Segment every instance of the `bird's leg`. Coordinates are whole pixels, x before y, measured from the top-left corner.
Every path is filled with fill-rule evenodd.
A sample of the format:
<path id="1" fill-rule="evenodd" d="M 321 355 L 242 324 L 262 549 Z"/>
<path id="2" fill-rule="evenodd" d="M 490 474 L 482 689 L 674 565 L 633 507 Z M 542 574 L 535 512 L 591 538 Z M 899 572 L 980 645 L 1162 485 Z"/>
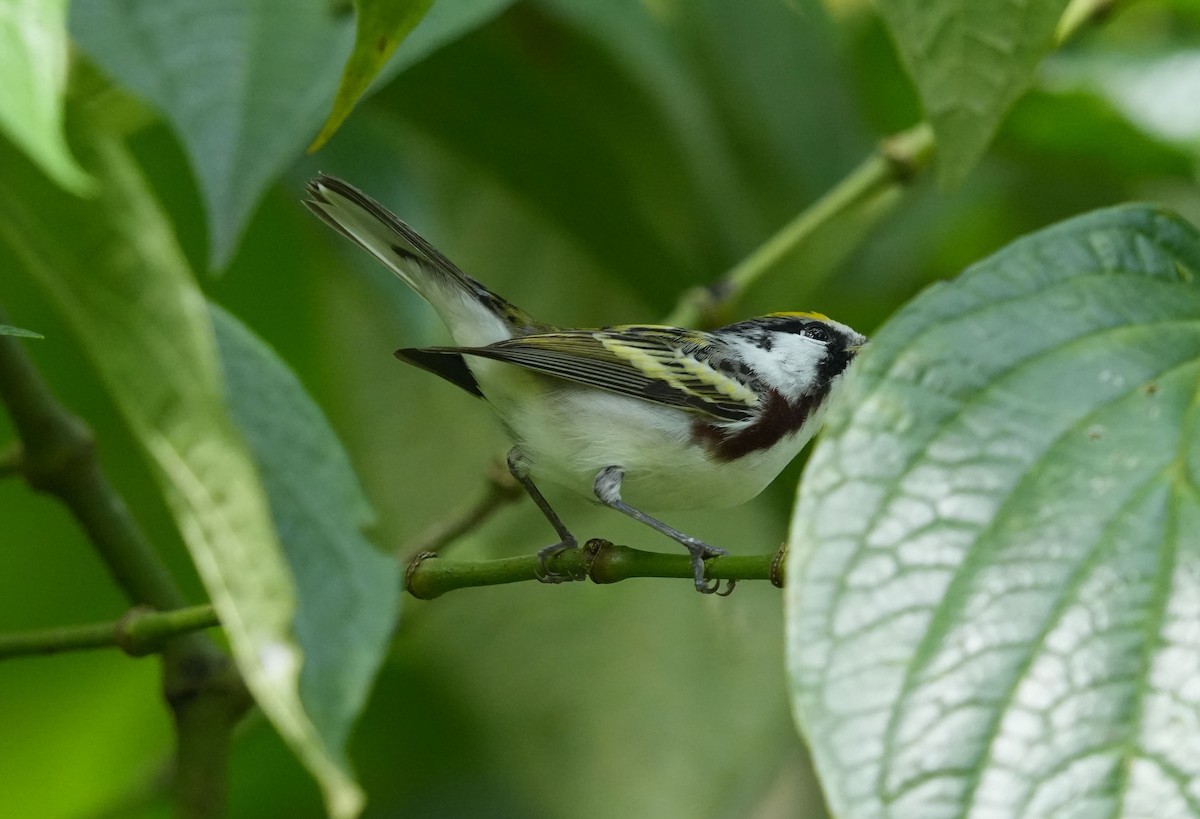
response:
<path id="1" fill-rule="evenodd" d="M 567 550 L 577 548 L 578 543 L 576 538 L 568 529 L 530 478 L 524 456 L 519 447 L 514 446 L 507 454 L 507 465 L 511 475 L 525 490 L 554 529 L 560 538 L 559 542 L 542 548 L 537 552 L 542 575 L 538 578 L 541 582 L 552 583 L 581 579 L 570 575 L 560 575 L 550 570 L 545 563 L 547 559 Z"/>
<path id="2" fill-rule="evenodd" d="M 607 506 L 623 513 L 636 520 L 648 525 L 684 546 L 690 552 L 696 589 L 702 593 L 709 594 L 717 592 L 720 586 L 719 579 L 711 585 L 705 579 L 705 559 L 727 554 L 726 550 L 711 546 L 693 537 L 687 535 L 624 502 L 621 498 L 620 489 L 624 476 L 624 470 L 618 466 L 609 466 L 599 472 L 594 483 L 594 491 L 599 500 Z M 731 580 L 724 596 L 731 592 L 735 581 Z"/>

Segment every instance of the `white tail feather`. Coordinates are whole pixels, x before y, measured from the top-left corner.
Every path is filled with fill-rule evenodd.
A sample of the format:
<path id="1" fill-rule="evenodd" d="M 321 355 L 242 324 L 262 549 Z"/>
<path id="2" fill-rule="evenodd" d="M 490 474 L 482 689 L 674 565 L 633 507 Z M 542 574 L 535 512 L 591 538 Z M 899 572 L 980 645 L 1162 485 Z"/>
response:
<path id="1" fill-rule="evenodd" d="M 414 230 L 377 202 L 342 180 L 322 174 L 308 185 L 310 197 L 305 203 L 317 216 L 370 253 L 431 304 L 451 332 L 457 344 L 464 346 L 482 346 L 513 337 L 523 325 L 533 322 L 519 310 L 464 273 Z"/>

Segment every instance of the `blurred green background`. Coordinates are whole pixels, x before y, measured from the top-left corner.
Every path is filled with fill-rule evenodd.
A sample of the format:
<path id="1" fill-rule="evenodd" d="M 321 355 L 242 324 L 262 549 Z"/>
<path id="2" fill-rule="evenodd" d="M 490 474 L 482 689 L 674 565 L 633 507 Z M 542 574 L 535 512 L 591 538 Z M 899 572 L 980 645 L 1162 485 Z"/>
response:
<path id="1" fill-rule="evenodd" d="M 396 363 L 391 350 L 446 340 L 431 310 L 361 253 L 313 219 L 299 204 L 303 183 L 319 169 L 345 177 L 410 221 L 464 269 L 546 322 L 581 326 L 658 320 L 688 286 L 711 282 L 849 172 L 883 137 L 919 121 L 921 113 L 883 27 L 864 3 L 768 0 L 492 2 L 438 47 L 400 62 L 326 147 L 311 157 L 285 139 L 277 169 L 252 162 L 260 145 L 248 128 L 236 145 L 199 141 L 124 72 L 118 3 L 77 0 L 71 11 L 74 128 L 89 104 L 118 120 L 206 292 L 266 339 L 297 373 L 338 430 L 377 513 L 374 543 L 393 552 L 477 498 L 505 441 L 484 405 L 434 377 Z M 743 583 L 729 599 L 701 598 L 686 581 L 636 580 L 614 585 L 519 586 L 461 591 L 429 603 L 405 599 L 401 624 L 349 749 L 368 797 L 367 817 L 824 816 L 822 800 L 788 711 L 782 665 L 781 594 L 765 583 Z M 1200 222 L 1195 169 L 1200 150 L 1200 10 L 1182 1 L 1132 3 L 1052 56 L 966 185 L 941 192 L 930 178 L 829 226 L 730 309 L 730 320 L 772 310 L 819 310 L 869 333 L 909 296 L 1028 231 L 1095 207 L 1139 199 L 1161 202 Z M 107 651 L 5 662 L 0 668 L 0 813 L 23 817 L 164 817 L 172 725 L 160 698 L 158 664 Z M 114 619 L 127 605 L 65 511 L 11 479 L 0 483 L 0 631 Z M 67 326 L 0 243 L 0 299 L 12 322 L 47 336 L 25 345 L 63 401 L 95 427 L 103 462 L 166 559 L 199 603 L 205 596 L 135 445 Z M 321 816 L 318 789 L 263 719 L 251 717 L 243 727 L 232 765 L 231 815 L 238 817 Z M 770 553 L 784 539 L 799 463 L 761 497 L 741 509 L 672 515 L 672 525 L 740 553 Z M 522 500 L 452 547 L 457 558 L 529 553 L 552 539 L 537 510 Z M 288 14 L 318 16 L 335 39 L 313 64 L 312 94 L 258 101 L 267 110 L 324 110 L 347 49 L 348 8 L 303 2 Z M 574 531 L 650 549 L 672 548 L 633 522 L 546 488 Z M 224 200 L 204 171 L 228 160 L 237 195 Z M 243 174 L 263 175 L 261 202 Z M 0 445 L 13 436 L 0 414 Z"/>

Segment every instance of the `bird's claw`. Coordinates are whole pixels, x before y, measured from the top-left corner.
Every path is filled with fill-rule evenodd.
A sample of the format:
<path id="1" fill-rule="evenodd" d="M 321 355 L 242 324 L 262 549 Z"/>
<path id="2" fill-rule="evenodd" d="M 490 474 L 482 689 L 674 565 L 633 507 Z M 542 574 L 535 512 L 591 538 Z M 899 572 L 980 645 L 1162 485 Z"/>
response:
<path id="1" fill-rule="evenodd" d="M 534 575 L 538 582 L 549 584 L 557 584 L 582 580 L 586 578 L 586 573 L 579 575 L 573 574 L 569 572 L 564 574 L 556 572 L 547 565 L 547 560 L 569 550 L 577 548 L 577 543 L 564 541 L 543 548 L 538 551 L 538 568 Z"/>
<path id="2" fill-rule="evenodd" d="M 723 597 L 730 596 L 736 584 L 736 580 L 730 578 L 724 592 L 720 591 L 722 583 L 721 579 L 714 579 L 710 584 L 705 576 L 706 570 L 706 559 L 722 556 L 728 554 L 726 550 L 698 542 L 693 545 L 685 544 L 691 553 L 694 579 L 697 591 L 703 594 L 716 594 Z"/>

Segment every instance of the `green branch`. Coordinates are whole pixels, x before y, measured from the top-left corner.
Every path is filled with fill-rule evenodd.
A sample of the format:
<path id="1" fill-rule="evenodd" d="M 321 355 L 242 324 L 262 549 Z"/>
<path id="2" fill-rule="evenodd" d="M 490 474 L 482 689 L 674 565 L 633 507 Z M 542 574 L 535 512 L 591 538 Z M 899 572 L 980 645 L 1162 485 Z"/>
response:
<path id="1" fill-rule="evenodd" d="M 57 497 L 75 516 L 114 577 L 131 601 L 165 611 L 186 607 L 186 599 L 134 521 L 122 498 L 101 470 L 90 429 L 57 401 L 16 338 L 0 335 L 0 400 L 6 405 L 22 446 L 20 471 L 31 487 Z"/>
<path id="2" fill-rule="evenodd" d="M 748 288 L 779 266 L 781 262 L 820 231 L 844 216 L 874 207 L 886 196 L 909 184 L 928 168 L 936 148 L 933 132 L 928 123 L 922 122 L 909 129 L 885 138 L 877 149 L 837 185 L 799 214 L 715 282 L 687 291 L 663 323 L 683 327 L 719 323 L 722 309 L 737 301 Z M 1129 0 L 1074 0 L 1062 16 L 1056 34 L 1056 44 L 1061 46 L 1086 27 L 1103 21 Z"/>
<path id="3" fill-rule="evenodd" d="M 118 620 L 100 623 L 7 634 L 0 634 L 0 659 L 23 656 L 56 654 L 61 652 L 117 647 L 131 656 L 138 657 L 160 652 L 168 638 L 220 624 L 211 605 L 202 605 L 165 612 L 159 612 L 146 607 L 136 607 Z"/>
<path id="4" fill-rule="evenodd" d="M 789 255 L 818 232 L 844 215 L 870 206 L 897 188 L 908 184 L 928 166 L 935 147 L 932 131 L 926 123 L 921 124 L 885 139 L 880 147 L 831 190 L 799 214 L 736 265 L 719 280 L 707 286 L 688 290 L 664 323 L 676 326 L 694 326 L 711 322 L 724 306 L 737 300 L 748 288 L 774 269 Z"/>
<path id="5" fill-rule="evenodd" d="M 6 405 L 21 444 L 20 472 L 31 487 L 57 497 L 75 517 L 120 587 L 132 603 L 169 613 L 187 607 L 187 600 L 137 525 L 122 498 L 101 470 L 90 429 L 55 398 L 17 339 L 0 334 L 0 402 Z M 164 638 L 163 649 L 163 692 L 175 716 L 177 744 L 176 789 L 176 816 L 201 818 L 223 815 L 229 753 L 234 728 L 252 702 L 230 658 L 203 634 L 194 631 Z"/>
<path id="6" fill-rule="evenodd" d="M 406 563 L 417 555 L 438 552 L 449 544 L 481 525 L 502 507 L 522 497 L 525 493 L 504 467 L 497 462 L 492 464 L 485 493 L 476 503 L 451 519 L 437 522 L 398 553 Z"/>
<path id="7" fill-rule="evenodd" d="M 556 575 L 575 580 L 590 580 L 595 583 L 606 584 L 639 577 L 692 578 L 691 558 L 685 554 L 670 554 L 644 551 L 594 538 L 580 548 L 563 552 L 547 560 L 545 568 Z M 405 589 L 419 599 L 433 599 L 456 589 L 543 580 L 547 574 L 536 555 L 481 561 L 448 560 L 429 553 L 416 555 L 409 565 L 405 578 Z M 776 554 L 747 556 L 723 556 L 706 561 L 706 577 L 713 580 L 770 580 L 776 587 L 783 587 L 783 547 Z"/>

